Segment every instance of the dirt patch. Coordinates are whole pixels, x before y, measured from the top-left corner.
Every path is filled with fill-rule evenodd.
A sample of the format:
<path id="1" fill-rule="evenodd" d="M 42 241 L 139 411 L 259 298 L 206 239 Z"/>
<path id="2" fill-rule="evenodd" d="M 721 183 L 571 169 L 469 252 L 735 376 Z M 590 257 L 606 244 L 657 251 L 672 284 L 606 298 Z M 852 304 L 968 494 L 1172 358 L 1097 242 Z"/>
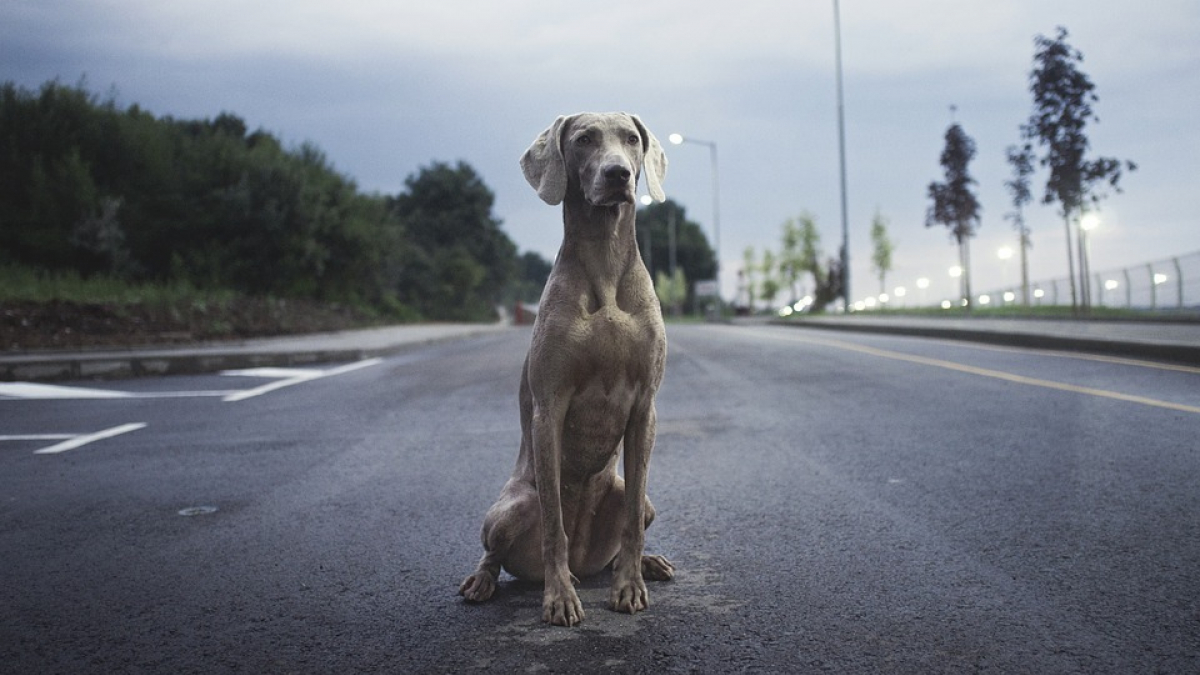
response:
<path id="1" fill-rule="evenodd" d="M 179 344 L 332 331 L 366 326 L 377 322 L 364 313 L 348 308 L 305 301 L 250 298 L 237 298 L 208 302 L 193 302 L 184 307 L 123 303 L 80 303 L 68 301 L 35 302 L 13 301 L 0 303 L 0 351 L 17 352 L 60 349 Z"/>

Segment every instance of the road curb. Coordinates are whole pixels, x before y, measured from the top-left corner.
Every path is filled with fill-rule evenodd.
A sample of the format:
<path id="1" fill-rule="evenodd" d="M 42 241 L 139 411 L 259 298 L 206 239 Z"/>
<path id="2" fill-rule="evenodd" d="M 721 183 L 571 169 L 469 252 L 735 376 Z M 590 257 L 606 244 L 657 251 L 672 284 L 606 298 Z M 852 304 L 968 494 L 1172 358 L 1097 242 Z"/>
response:
<path id="1" fill-rule="evenodd" d="M 1200 345 L 1122 340 L 1110 340 L 1014 331 L 1008 332 L 906 325 L 857 324 L 851 321 L 772 321 L 771 325 L 823 330 L 938 338 L 1026 348 L 1084 352 L 1108 355 L 1167 361 L 1191 365 L 1200 365 Z"/>

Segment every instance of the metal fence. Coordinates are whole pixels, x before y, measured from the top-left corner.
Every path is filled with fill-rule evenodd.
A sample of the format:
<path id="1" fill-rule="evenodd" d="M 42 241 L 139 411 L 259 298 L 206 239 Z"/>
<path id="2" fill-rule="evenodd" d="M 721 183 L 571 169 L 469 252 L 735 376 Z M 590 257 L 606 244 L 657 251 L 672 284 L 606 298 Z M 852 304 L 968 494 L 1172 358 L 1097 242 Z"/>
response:
<path id="1" fill-rule="evenodd" d="M 1093 306 L 1102 307 L 1147 309 L 1171 309 L 1200 308 L 1200 251 L 1189 254 L 1119 269 L 1089 274 L 1090 295 Z M 1071 279 L 1064 277 L 1030 283 L 1030 304 L 1035 305 L 1071 305 Z M 995 305 L 1021 303 L 1021 288 L 1018 284 L 979 295 L 979 301 Z"/>

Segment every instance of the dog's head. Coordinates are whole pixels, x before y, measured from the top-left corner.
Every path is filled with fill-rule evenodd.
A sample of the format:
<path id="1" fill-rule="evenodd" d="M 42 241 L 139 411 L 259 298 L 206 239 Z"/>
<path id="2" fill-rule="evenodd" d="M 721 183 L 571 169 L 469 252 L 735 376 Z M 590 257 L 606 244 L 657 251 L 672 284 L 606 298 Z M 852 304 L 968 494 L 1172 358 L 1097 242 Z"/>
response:
<path id="1" fill-rule="evenodd" d="M 624 113 L 581 113 L 574 115 L 558 117 L 553 124 L 539 135 L 522 157 L 520 163 L 526 179 L 546 203 L 556 206 L 566 198 L 568 189 L 578 190 L 586 201 L 595 206 L 608 206 L 634 202 L 638 178 L 644 165 L 650 196 L 660 202 L 665 200 L 662 184 L 667 168 L 667 159 L 659 143 L 637 116 Z"/>

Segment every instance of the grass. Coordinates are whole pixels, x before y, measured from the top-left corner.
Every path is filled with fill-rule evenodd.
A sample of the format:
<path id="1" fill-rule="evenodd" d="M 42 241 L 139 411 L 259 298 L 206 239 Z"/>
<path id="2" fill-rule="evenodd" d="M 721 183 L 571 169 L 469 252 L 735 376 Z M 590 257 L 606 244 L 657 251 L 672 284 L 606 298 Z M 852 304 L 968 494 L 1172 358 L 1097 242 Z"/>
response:
<path id="1" fill-rule="evenodd" d="M 73 302 L 83 304 L 103 304 L 165 306 L 190 306 L 228 303 L 238 296 L 235 292 L 224 290 L 200 290 L 186 283 L 160 284 L 134 283 L 111 277 L 99 276 L 85 278 L 74 272 L 45 272 L 18 265 L 0 265 L 0 302 Z"/>

